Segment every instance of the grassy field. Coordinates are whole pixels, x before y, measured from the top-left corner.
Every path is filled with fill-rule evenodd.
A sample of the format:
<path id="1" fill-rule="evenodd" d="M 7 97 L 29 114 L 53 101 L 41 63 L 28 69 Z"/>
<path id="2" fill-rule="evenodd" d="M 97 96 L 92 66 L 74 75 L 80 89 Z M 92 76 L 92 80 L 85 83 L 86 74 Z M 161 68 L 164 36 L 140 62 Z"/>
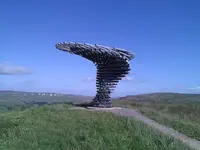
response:
<path id="1" fill-rule="evenodd" d="M 131 100 L 130 96 L 129 99 L 124 99 L 114 101 L 114 105 L 119 106 L 121 106 L 138 109 L 141 113 L 158 122 L 162 124 L 164 124 L 175 129 L 180 132 L 181 132 L 190 137 L 195 138 L 200 141 L 200 116 L 199 118 L 200 110 L 200 102 L 196 100 L 193 99 L 184 101 L 185 100 L 178 100 L 174 98 L 168 99 L 165 95 L 165 100 L 160 99 L 158 100 L 154 99 L 154 100 L 150 99 L 150 100 L 141 101 Z"/>
<path id="2" fill-rule="evenodd" d="M 18 149 L 23 150 L 64 150 L 71 149 L 104 150 L 108 149 L 113 150 L 125 150 L 129 149 L 146 150 L 146 149 L 153 150 L 186 150 L 190 149 L 180 142 L 170 137 L 165 136 L 151 128 L 138 121 L 127 118 L 116 116 L 112 114 L 103 112 L 91 112 L 82 110 L 70 110 L 68 105 L 60 105 L 45 106 L 27 109 L 23 111 L 12 111 L 0 114 L 0 149 L 5 150 L 14 150 Z"/>

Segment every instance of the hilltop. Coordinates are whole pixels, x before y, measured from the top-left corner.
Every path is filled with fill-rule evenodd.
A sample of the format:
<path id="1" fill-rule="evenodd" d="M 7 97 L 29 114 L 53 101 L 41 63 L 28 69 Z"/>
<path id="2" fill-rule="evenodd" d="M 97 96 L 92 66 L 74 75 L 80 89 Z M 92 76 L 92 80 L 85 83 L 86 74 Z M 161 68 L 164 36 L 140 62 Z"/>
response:
<path id="1" fill-rule="evenodd" d="M 173 149 L 180 150 L 190 150 L 187 146 L 171 137 L 166 136 L 152 128 L 137 120 L 118 116 L 110 113 L 102 112 L 91 112 L 84 110 L 72 110 L 69 105 L 61 104 L 56 104 L 49 106 L 42 106 L 34 108 L 30 108 L 23 111 L 12 111 L 0 114 L 0 149 L 7 150 L 12 150 L 16 149 L 25 150 L 27 149 L 32 150 L 38 149 L 47 150 L 65 150 L 69 149 L 74 150 L 82 149 L 93 150 L 93 149 L 98 150 L 106 149 L 113 150 L 133 149 L 142 150 L 169 150 Z"/>

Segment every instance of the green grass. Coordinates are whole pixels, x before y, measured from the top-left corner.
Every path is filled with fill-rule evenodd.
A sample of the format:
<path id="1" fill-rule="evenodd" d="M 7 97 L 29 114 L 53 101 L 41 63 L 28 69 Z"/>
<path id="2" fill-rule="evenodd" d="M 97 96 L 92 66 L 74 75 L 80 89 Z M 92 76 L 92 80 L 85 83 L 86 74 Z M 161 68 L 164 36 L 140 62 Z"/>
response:
<path id="1" fill-rule="evenodd" d="M 141 113 L 158 122 L 166 125 L 173 128 L 178 131 L 181 132 L 190 137 L 195 138 L 200 141 L 200 116 L 199 118 L 200 110 L 200 102 L 194 101 L 179 101 L 175 102 L 163 101 L 152 102 L 154 101 L 144 102 L 139 102 L 128 100 L 118 100 L 114 102 L 116 106 L 121 106 L 138 109 Z"/>
<path id="2" fill-rule="evenodd" d="M 76 150 L 80 149 L 91 150 L 104 150 L 108 149 L 113 150 L 126 150 L 130 149 L 139 150 L 186 150 L 190 149 L 180 142 L 170 137 L 167 137 L 142 123 L 138 121 L 127 118 L 116 116 L 112 114 L 104 112 L 92 112 L 81 110 L 70 110 L 68 105 L 53 105 L 51 106 L 44 106 L 37 108 L 27 109 L 23 111 L 13 111 L 0 114 L 0 149 L 5 150 L 17 150 L 15 149 L 24 150 L 70 150 L 74 149 Z"/>

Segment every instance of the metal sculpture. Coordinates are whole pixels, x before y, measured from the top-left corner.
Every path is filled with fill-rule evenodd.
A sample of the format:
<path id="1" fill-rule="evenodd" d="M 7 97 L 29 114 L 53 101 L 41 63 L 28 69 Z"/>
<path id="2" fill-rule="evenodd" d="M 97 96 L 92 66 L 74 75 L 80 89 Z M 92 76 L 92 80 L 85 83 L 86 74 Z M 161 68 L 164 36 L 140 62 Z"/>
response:
<path id="1" fill-rule="evenodd" d="M 97 69 L 96 83 L 97 93 L 93 100 L 92 101 L 88 106 L 93 107 L 99 107 L 108 108 L 112 107 L 112 102 L 110 96 L 117 84 L 121 79 L 127 75 L 130 70 L 130 68 L 129 61 L 135 57 L 134 54 L 131 53 L 127 51 L 117 48 L 111 48 L 99 45 L 95 45 L 67 42 L 62 42 L 64 43 L 60 43 L 56 44 L 56 48 L 70 53 L 73 54 L 79 55 L 91 61 L 96 65 Z"/>

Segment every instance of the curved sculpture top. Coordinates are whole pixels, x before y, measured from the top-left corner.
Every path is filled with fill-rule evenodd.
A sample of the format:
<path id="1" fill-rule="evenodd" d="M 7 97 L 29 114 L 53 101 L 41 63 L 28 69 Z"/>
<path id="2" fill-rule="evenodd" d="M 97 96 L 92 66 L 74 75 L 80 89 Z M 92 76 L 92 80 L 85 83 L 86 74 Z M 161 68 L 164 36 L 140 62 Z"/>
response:
<path id="1" fill-rule="evenodd" d="M 128 51 L 121 49 L 113 47 L 114 48 L 98 45 L 93 45 L 84 43 L 82 44 L 83 43 L 63 42 L 62 43 L 58 43 L 56 44 L 56 48 L 61 50 L 66 51 L 70 53 L 76 54 L 86 58 L 92 61 L 95 61 L 95 58 L 91 57 L 95 55 L 101 56 L 99 55 L 104 55 L 105 59 L 109 59 L 107 57 L 118 59 L 123 59 L 127 61 L 128 61 L 134 58 L 135 56 L 134 54 Z M 100 61 L 96 60 L 98 64 L 98 62 Z"/>
<path id="2" fill-rule="evenodd" d="M 128 74 L 129 70 L 130 70 L 129 61 L 135 57 L 136 56 L 132 53 L 118 48 L 112 48 L 99 45 L 94 45 L 68 42 L 64 42 L 62 43 L 58 43 L 56 44 L 56 48 L 73 54 L 79 55 L 91 61 L 96 64 L 97 68 L 97 76 L 96 80 L 97 92 L 96 96 L 90 104 L 90 106 L 95 107 L 108 107 L 106 108 L 112 107 L 112 102 L 110 98 L 110 95 L 119 81 Z"/>

